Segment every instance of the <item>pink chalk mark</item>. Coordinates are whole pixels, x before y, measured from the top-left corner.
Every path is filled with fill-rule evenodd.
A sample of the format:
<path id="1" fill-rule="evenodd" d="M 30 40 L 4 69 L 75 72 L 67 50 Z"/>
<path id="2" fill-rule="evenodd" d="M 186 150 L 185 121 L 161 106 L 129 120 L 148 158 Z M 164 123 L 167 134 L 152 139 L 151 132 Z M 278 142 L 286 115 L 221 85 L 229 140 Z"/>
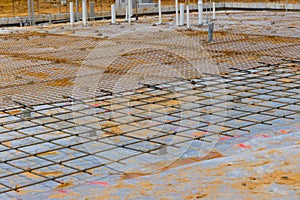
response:
<path id="1" fill-rule="evenodd" d="M 88 182 L 88 184 L 96 184 L 106 186 L 108 186 L 108 182 L 105 182 L 98 181 L 94 182 Z"/>
<path id="2" fill-rule="evenodd" d="M 249 145 L 246 145 L 241 143 L 237 145 L 240 147 L 243 148 L 253 148 Z"/>

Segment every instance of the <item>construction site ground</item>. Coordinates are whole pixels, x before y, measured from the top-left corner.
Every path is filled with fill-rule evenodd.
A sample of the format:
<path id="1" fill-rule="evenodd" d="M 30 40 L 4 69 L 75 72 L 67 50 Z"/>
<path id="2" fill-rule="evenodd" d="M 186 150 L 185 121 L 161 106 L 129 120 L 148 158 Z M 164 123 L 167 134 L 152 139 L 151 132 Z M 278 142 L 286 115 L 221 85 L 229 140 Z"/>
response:
<path id="1" fill-rule="evenodd" d="M 218 11 L 214 27 L 213 42 L 207 42 L 207 25 L 197 26 L 197 13 L 191 13 L 191 29 L 175 26 L 174 15 L 163 15 L 163 24 L 159 24 L 156 16 L 140 17 L 138 21 L 133 20 L 131 25 L 118 18 L 118 24 L 111 25 L 109 20 L 94 21 L 83 27 L 81 21 L 74 24 L 43 24 L 32 27 L 12 27 L 0 29 L 0 161 L 0 199 L 196 199 L 235 199 L 239 197 L 246 199 L 299 199 L 300 183 L 299 163 L 300 127 L 300 12 L 245 11 Z M 210 13 L 204 13 L 205 19 Z"/>

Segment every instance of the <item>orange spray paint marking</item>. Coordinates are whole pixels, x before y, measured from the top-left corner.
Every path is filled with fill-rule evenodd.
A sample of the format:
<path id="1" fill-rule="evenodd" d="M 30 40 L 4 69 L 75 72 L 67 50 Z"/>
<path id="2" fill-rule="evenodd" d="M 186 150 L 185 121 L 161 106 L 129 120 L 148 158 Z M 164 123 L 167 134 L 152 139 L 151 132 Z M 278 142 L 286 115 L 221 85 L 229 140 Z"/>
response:
<path id="1" fill-rule="evenodd" d="M 249 145 L 246 145 L 241 143 L 237 145 L 240 147 L 243 148 L 253 148 Z"/>
<path id="2" fill-rule="evenodd" d="M 88 182 L 88 184 L 96 184 L 106 186 L 108 186 L 108 182 L 105 182 L 98 181 L 94 182 Z"/>
<path id="3" fill-rule="evenodd" d="M 198 132 L 192 135 L 195 137 L 199 137 L 204 135 L 208 133 L 206 132 Z"/>
<path id="4" fill-rule="evenodd" d="M 289 132 L 285 130 L 280 130 L 281 133 L 286 134 Z"/>

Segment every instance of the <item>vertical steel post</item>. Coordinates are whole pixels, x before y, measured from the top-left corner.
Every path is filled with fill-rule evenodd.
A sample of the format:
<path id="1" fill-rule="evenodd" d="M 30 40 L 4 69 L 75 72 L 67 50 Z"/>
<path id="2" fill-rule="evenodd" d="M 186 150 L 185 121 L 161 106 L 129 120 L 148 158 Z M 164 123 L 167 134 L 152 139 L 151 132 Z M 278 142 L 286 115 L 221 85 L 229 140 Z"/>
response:
<path id="1" fill-rule="evenodd" d="M 208 25 L 208 42 L 212 42 L 213 40 L 213 36 L 214 26 L 214 22 L 210 22 Z"/>

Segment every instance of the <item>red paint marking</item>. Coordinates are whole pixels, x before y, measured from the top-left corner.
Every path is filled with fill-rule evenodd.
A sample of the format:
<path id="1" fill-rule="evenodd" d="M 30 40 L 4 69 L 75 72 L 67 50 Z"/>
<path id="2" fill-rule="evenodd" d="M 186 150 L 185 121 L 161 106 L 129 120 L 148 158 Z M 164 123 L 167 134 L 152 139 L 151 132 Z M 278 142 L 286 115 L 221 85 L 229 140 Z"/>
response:
<path id="1" fill-rule="evenodd" d="M 108 182 L 103 182 L 98 181 L 94 182 L 88 182 L 88 184 L 98 184 L 99 185 L 108 186 Z"/>
<path id="2" fill-rule="evenodd" d="M 68 190 L 57 190 L 58 192 L 63 193 L 68 193 Z"/>
<path id="3" fill-rule="evenodd" d="M 285 130 L 280 130 L 281 133 L 286 134 L 289 132 Z"/>
<path id="4" fill-rule="evenodd" d="M 260 135 L 260 137 L 267 138 L 271 137 L 270 136 L 265 134 L 261 134 L 263 135 Z"/>
<path id="5" fill-rule="evenodd" d="M 219 140 L 223 140 L 221 141 L 226 140 L 233 138 L 234 137 L 226 136 L 224 137 L 219 138 Z"/>
<path id="6" fill-rule="evenodd" d="M 249 145 L 246 145 L 241 143 L 237 145 L 240 147 L 243 148 L 253 148 Z"/>
<path id="7" fill-rule="evenodd" d="M 92 105 L 95 107 L 99 107 L 101 105 L 96 103 Z"/>

